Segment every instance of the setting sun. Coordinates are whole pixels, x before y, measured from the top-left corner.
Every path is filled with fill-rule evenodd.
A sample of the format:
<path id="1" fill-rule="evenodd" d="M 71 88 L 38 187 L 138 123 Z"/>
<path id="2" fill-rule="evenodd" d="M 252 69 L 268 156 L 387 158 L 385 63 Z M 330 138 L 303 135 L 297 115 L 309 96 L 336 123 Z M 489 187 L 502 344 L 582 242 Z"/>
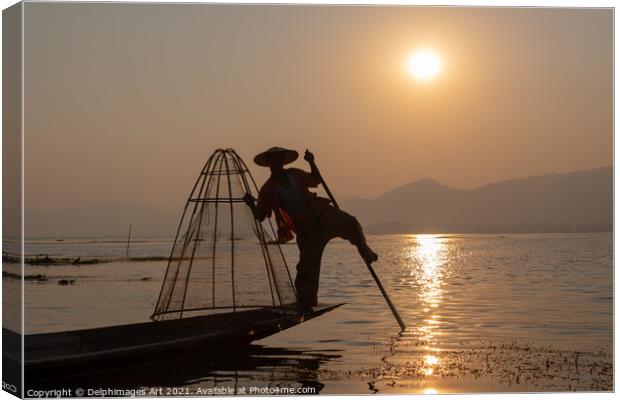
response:
<path id="1" fill-rule="evenodd" d="M 421 80 L 430 80 L 436 77 L 440 71 L 442 66 L 441 59 L 431 50 L 424 49 L 416 52 L 407 59 L 407 71 L 415 78 Z"/>

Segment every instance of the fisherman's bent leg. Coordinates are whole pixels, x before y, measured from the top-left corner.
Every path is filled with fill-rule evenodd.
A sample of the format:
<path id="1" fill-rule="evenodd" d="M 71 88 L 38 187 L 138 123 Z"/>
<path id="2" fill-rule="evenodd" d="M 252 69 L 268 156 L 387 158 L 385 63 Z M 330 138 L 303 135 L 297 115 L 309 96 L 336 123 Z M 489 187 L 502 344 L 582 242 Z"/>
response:
<path id="1" fill-rule="evenodd" d="M 322 254 L 326 243 L 322 235 L 305 233 L 298 235 L 297 241 L 300 252 L 300 258 L 297 267 L 297 274 L 295 280 L 295 284 L 298 300 L 302 307 L 314 307 L 317 303 L 317 298 Z"/>
<path id="2" fill-rule="evenodd" d="M 365 236 L 362 228 L 357 219 L 353 216 L 339 209 L 332 207 L 328 207 L 322 215 L 322 220 L 328 232 L 328 236 L 330 239 L 334 237 L 340 237 L 348 241 L 357 247 L 360 254 L 366 261 L 371 263 L 377 260 L 377 254 L 367 245 Z"/>

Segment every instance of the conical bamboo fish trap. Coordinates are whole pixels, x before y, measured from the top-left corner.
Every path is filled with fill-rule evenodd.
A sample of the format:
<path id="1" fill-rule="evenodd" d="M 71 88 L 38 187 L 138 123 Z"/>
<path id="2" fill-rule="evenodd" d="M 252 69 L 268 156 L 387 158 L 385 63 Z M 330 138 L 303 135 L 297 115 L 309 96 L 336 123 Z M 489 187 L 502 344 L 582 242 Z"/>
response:
<path id="1" fill-rule="evenodd" d="M 256 198 L 258 189 L 244 161 L 231 149 L 218 149 L 210 157 L 203 168 L 186 203 L 169 260 L 165 276 L 152 319 L 160 321 L 221 313 L 234 313 L 242 310 L 259 309 L 281 310 L 286 313 L 296 313 L 296 295 L 290 273 L 282 250 L 277 242 L 273 221 L 267 219 L 261 223 L 254 218 L 249 207 L 241 200 L 245 193 L 252 193 Z"/>

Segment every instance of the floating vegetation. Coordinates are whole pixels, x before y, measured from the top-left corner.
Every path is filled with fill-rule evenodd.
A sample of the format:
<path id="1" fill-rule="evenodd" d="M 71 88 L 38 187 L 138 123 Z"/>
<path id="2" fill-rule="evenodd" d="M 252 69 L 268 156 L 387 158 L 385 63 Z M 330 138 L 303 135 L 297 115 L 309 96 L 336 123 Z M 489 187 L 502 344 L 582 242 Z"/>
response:
<path id="1" fill-rule="evenodd" d="M 160 256 L 149 256 L 147 257 L 131 257 L 130 256 L 129 261 L 168 261 L 168 257 Z"/>
<path id="2" fill-rule="evenodd" d="M 44 266 L 71 265 L 89 265 L 113 262 L 118 261 L 140 262 L 161 261 L 168 261 L 170 257 L 164 256 L 139 256 L 127 258 L 123 257 L 86 258 L 79 257 L 52 257 L 47 254 L 40 254 L 26 257 L 25 256 L 24 263 L 29 265 Z M 14 264 L 21 262 L 21 258 L 17 255 L 3 252 L 3 263 Z M 172 260 L 178 260 L 179 258 L 173 256 Z"/>
<path id="3" fill-rule="evenodd" d="M 33 265 L 43 265 L 47 266 L 52 265 L 87 265 L 98 264 L 106 261 L 99 259 L 94 258 L 92 259 L 86 259 L 82 260 L 81 257 L 74 258 L 58 257 L 50 257 L 47 255 L 38 255 L 33 257 L 26 257 L 24 261 L 26 264 Z"/>
<path id="4" fill-rule="evenodd" d="M 595 352 L 556 349 L 550 346 L 535 346 L 530 344 L 482 342 L 474 346 L 460 344 L 456 349 L 441 349 L 429 356 L 427 347 L 419 347 L 412 343 L 393 346 L 383 359 L 382 365 L 352 371 L 332 370 L 323 368 L 319 372 L 319 379 L 326 380 L 356 379 L 367 380 L 369 388 L 373 393 L 382 392 L 405 391 L 413 385 L 420 384 L 432 377 L 435 383 L 439 385 L 442 379 L 476 380 L 483 379 L 490 379 L 505 387 L 507 392 L 518 391 L 613 391 L 613 365 L 612 354 L 602 350 Z"/>
<path id="5" fill-rule="evenodd" d="M 34 275 L 28 275 L 24 276 L 24 280 L 29 281 L 46 281 L 49 279 L 43 274 L 38 274 Z M 22 276 L 23 275 L 8 272 L 3 270 L 2 275 L 3 279 L 4 278 L 21 280 Z"/>
<path id="6" fill-rule="evenodd" d="M 18 263 L 20 262 L 20 258 L 18 256 L 10 254 L 4 251 L 2 253 L 2 262 L 5 263 Z"/>

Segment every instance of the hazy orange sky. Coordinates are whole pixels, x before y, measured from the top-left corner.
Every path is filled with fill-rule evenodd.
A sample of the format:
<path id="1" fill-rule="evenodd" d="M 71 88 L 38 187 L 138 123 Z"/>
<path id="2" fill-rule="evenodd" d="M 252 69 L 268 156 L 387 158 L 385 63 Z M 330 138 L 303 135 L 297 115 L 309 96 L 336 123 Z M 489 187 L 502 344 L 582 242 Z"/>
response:
<path id="1" fill-rule="evenodd" d="M 468 188 L 503 179 L 612 165 L 612 10 L 315 6 L 274 6 L 25 3 L 26 208 L 63 208 L 123 202 L 180 210 L 203 163 L 216 147 L 234 147 L 248 163 L 255 153 L 273 145 L 314 151 L 319 165 L 336 195 L 376 196 L 389 189 L 428 176 L 450 186 Z M 419 48 L 432 48 L 442 58 L 443 70 L 433 82 L 416 82 L 406 73 L 406 59 L 412 52 Z M 260 181 L 266 176 L 266 171 L 255 165 L 253 172 Z"/>

